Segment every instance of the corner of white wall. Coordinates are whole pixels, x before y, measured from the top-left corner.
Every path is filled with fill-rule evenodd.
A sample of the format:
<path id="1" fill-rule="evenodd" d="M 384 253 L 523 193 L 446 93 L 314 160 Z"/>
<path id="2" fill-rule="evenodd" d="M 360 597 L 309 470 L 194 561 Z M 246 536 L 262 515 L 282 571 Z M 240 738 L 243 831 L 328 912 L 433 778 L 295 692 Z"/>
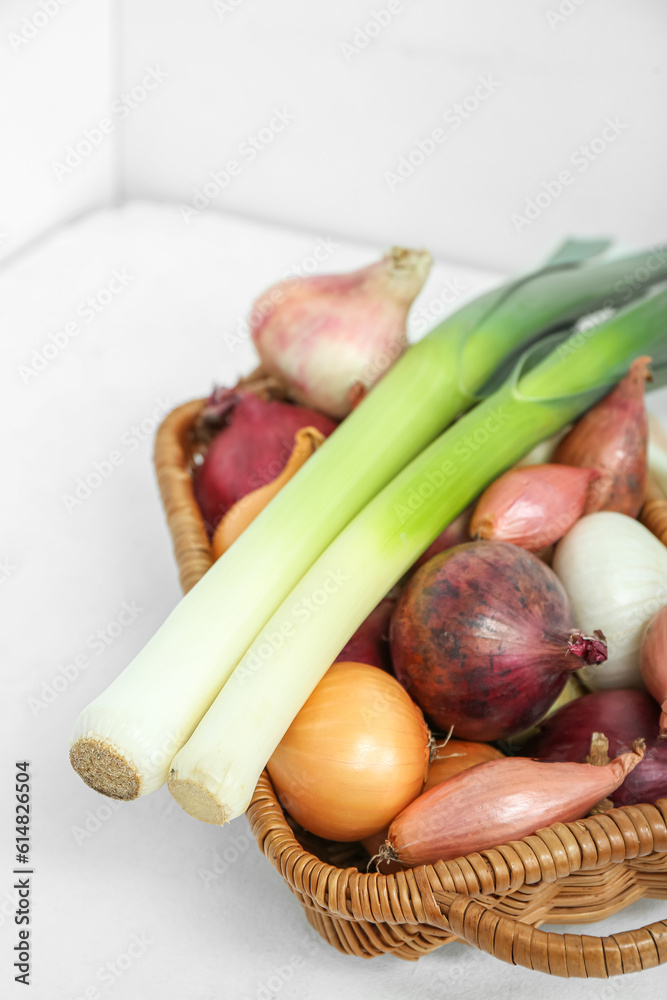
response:
<path id="1" fill-rule="evenodd" d="M 4 0 L 0 9 L 0 91 L 4 95 L 0 111 L 1 156 L 0 161 L 0 260 L 7 258 L 57 224 L 115 199 L 118 128 L 104 132 L 100 127 L 101 119 L 112 118 L 110 107 L 115 78 L 113 24 L 116 0 Z"/>

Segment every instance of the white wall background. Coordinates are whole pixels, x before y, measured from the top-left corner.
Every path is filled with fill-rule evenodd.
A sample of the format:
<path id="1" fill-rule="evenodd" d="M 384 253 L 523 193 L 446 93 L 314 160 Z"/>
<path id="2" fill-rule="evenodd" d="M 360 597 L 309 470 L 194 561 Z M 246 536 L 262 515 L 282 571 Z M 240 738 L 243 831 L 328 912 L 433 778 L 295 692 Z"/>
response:
<path id="1" fill-rule="evenodd" d="M 427 245 L 438 255 L 506 271 L 533 261 L 568 233 L 611 233 L 625 243 L 645 243 L 664 238 L 667 216 L 664 194 L 667 140 L 663 126 L 667 81 L 664 59 L 667 6 L 658 0 L 506 0 L 501 4 L 483 0 L 340 0 L 334 5 L 288 0 L 4 0 L 0 7 L 0 87 L 5 96 L 0 113 L 0 256 L 6 256 L 52 224 L 98 205 L 139 196 L 188 204 L 206 187 L 208 206 L 317 232 L 329 232 L 371 242 Z M 114 128 L 71 169 L 56 176 L 54 166 L 106 118 Z M 151 91 L 141 89 L 151 68 L 167 76 Z M 275 108 L 286 110 L 282 131 L 270 130 Z M 525 222 L 527 202 L 538 200 L 532 219 Z M 567 169 L 570 182 L 559 189 L 558 174 Z M 220 174 L 232 160 L 237 164 L 235 176 Z M 130 95 L 124 112 L 116 110 L 123 94 Z M 619 124 L 603 135 L 608 118 Z M 246 140 L 259 136 L 254 154 Z"/>
<path id="2" fill-rule="evenodd" d="M 101 141 L 79 160 L 71 154 L 67 165 L 67 146 L 87 142 L 85 131 L 97 138 L 92 131 L 109 111 L 115 73 L 115 43 L 111 30 L 111 19 L 117 14 L 112 0 L 28 0 L 2 0 L 0 7 L 0 221 L 0 259 L 11 256 L 16 250 L 54 225 L 98 205 L 110 203 L 114 196 L 115 135 L 99 131 Z"/>
<path id="3" fill-rule="evenodd" d="M 506 270 L 533 261 L 569 232 L 610 233 L 627 242 L 644 243 L 664 238 L 667 224 L 664 184 L 667 156 L 665 131 L 667 7 L 661 0 L 532 0 L 392 0 L 401 9 L 363 49 L 341 48 L 364 43 L 359 31 L 377 11 L 388 9 L 388 0 L 340 0 L 336 3 L 311 4 L 298 0 L 122 0 L 123 83 L 133 85 L 149 65 L 160 64 L 170 79 L 127 123 L 123 162 L 126 194 L 189 201 L 230 159 L 240 163 L 240 173 L 213 200 L 214 206 L 277 222 L 381 242 L 425 245 L 441 256 Z M 512 221 L 539 192 L 565 168 L 573 177 L 561 196 L 518 233 Z M 414 173 L 391 189 L 385 177 L 439 126 L 447 137 Z M 286 108 L 294 120 L 251 161 L 239 150 L 245 138 L 269 125 L 274 107 Z M 583 170 L 577 149 L 600 136 L 607 118 L 618 119 L 623 128 Z M 456 117 L 455 104 L 471 98 L 480 79 L 491 76 L 498 86 L 466 119 Z"/>

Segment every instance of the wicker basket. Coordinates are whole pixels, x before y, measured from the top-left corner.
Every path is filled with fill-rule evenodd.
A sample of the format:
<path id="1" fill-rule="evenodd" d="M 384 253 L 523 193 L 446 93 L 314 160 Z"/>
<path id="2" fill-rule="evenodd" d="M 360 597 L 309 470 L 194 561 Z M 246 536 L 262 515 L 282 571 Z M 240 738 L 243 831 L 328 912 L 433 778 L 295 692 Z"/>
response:
<path id="1" fill-rule="evenodd" d="M 619 808 L 574 823 L 556 824 L 524 839 L 449 862 L 417 867 L 394 875 L 365 874 L 360 846 L 335 844 L 315 838 L 300 829 L 284 814 L 265 770 L 260 779 L 247 814 L 258 845 L 305 908 L 307 919 L 325 940 L 342 952 L 368 958 L 388 952 L 411 961 L 456 938 L 510 963 L 564 977 L 600 977 L 632 972 L 667 962 L 667 919 L 637 930 L 604 937 L 548 933 L 536 929 L 540 923 L 588 922 L 603 919 L 642 897 L 667 898 L 667 798 L 652 804 Z M 166 417 L 158 432 L 155 445 L 156 472 L 184 592 L 188 592 L 213 563 L 210 544 L 192 492 L 191 477 L 194 452 L 202 450 L 192 431 L 204 401 L 197 400 L 178 407 Z M 646 502 L 641 519 L 667 543 L 667 501 L 657 496 Z"/>

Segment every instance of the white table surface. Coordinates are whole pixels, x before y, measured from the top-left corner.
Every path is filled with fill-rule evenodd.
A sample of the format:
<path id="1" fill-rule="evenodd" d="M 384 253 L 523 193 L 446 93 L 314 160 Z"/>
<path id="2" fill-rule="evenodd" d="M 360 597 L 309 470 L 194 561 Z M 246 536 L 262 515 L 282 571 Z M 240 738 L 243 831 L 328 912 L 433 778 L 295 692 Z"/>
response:
<path id="1" fill-rule="evenodd" d="M 67 764 L 68 740 L 75 716 L 131 660 L 179 600 L 177 574 L 151 464 L 152 424 L 167 408 L 207 392 L 214 381 L 229 383 L 254 365 L 248 340 L 226 347 L 254 297 L 291 267 L 305 265 L 319 243 L 323 270 L 347 270 L 371 261 L 383 248 L 346 244 L 327 248 L 328 234 L 292 233 L 209 211 L 187 225 L 176 206 L 133 205 L 102 211 L 60 230 L 0 271 L 4 483 L 2 533 L 0 541 L 4 694 L 0 919 L 0 980 L 13 995 L 56 1000 L 159 997 L 163 1000 L 358 998 L 369 1000 L 501 997 L 651 998 L 665 994 L 667 967 L 618 980 L 564 982 L 504 964 L 463 945 L 449 945 L 413 964 L 387 956 L 370 962 L 337 954 L 310 929 L 300 905 L 256 847 L 244 817 L 222 830 L 198 823 L 177 808 L 165 789 L 134 803 L 114 804 L 84 786 Z M 11 814 L 14 760 L 30 759 L 33 777 L 33 984 L 29 993 L 13 982 L 11 950 L 15 942 Z M 495 275 L 439 263 L 419 301 L 436 312 L 448 282 L 468 296 L 494 283 Z M 667 902 L 643 900 L 602 923 L 576 929 L 587 933 L 611 933 L 666 917 Z M 115 449 L 123 460 L 89 497 L 74 507 L 62 498 Z M 79 330 L 37 374 L 26 372 L 50 336 L 75 322 Z M 105 290 L 114 271 L 125 273 L 125 284 L 91 322 L 82 301 Z M 135 608 L 135 618 L 107 645 L 91 649 L 95 633 L 115 621 L 124 603 Z M 86 652 L 88 666 L 65 669 Z"/>

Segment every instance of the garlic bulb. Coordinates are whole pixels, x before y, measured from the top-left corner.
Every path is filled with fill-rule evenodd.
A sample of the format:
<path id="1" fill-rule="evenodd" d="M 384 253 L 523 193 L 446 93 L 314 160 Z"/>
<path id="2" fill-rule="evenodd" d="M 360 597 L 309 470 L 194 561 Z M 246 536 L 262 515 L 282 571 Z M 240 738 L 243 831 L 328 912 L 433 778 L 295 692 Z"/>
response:
<path id="1" fill-rule="evenodd" d="M 578 673 L 591 689 L 632 687 L 643 688 L 639 664 L 639 653 L 642 636 L 646 623 L 659 608 L 667 604 L 667 549 L 651 532 L 635 519 L 621 513 L 604 511 L 588 515 L 580 519 L 556 547 L 553 565 L 571 600 L 577 626 L 585 631 L 590 627 L 602 629 L 608 644 L 608 660 L 604 663 L 583 668 Z"/>
<path id="2" fill-rule="evenodd" d="M 378 262 L 353 273 L 311 276 L 298 281 L 284 281 L 267 290 L 254 305 L 251 315 L 251 336 L 264 367 L 287 386 L 292 396 L 303 404 L 317 409 L 337 419 L 344 418 L 407 348 L 406 323 L 409 308 L 426 280 L 432 261 L 429 251 L 395 247 Z"/>

